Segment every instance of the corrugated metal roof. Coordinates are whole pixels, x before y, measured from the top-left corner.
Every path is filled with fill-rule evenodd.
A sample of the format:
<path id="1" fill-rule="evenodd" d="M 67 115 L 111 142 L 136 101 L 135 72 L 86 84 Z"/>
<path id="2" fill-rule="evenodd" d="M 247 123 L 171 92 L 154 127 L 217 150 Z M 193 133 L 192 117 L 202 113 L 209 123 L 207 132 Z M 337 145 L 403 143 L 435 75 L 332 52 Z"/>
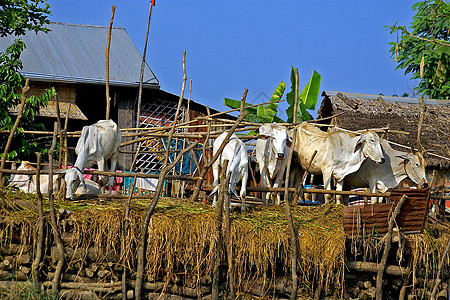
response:
<path id="1" fill-rule="evenodd" d="M 72 24 L 52 23 L 47 26 L 51 30 L 48 34 L 41 32 L 37 33 L 29 32 L 20 37 L 27 45 L 21 57 L 23 64 L 22 75 L 33 80 L 57 82 L 106 84 L 105 52 L 109 27 Z M 139 86 L 142 57 L 124 28 L 118 27 L 113 27 L 111 36 L 109 80 L 110 85 L 127 86 Z M 159 88 L 159 82 L 147 64 L 145 64 L 144 75 L 144 88 Z M 17 37 L 10 36 L 0 39 L 0 51 L 4 51 Z"/>
<path id="2" fill-rule="evenodd" d="M 390 96 L 381 95 L 382 100 L 392 102 L 402 102 L 407 103 L 418 104 L 419 98 L 400 97 Z M 341 93 L 350 98 L 357 98 L 373 100 L 377 100 L 380 95 L 375 95 L 356 93 L 349 93 L 343 92 Z M 430 99 L 424 99 L 425 104 L 438 105 L 446 105 L 444 106 L 450 105 L 450 100 Z M 338 91 L 323 91 L 322 96 L 326 96 L 333 97 L 337 95 Z"/>

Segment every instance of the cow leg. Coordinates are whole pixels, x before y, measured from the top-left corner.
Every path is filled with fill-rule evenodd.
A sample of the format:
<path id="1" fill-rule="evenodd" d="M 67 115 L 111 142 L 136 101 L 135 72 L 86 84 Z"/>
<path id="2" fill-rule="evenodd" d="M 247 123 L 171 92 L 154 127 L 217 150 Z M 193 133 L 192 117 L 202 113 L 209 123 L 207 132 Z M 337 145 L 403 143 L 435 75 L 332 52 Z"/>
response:
<path id="1" fill-rule="evenodd" d="M 261 178 L 261 186 L 264 187 L 268 187 L 269 185 L 269 181 L 267 169 L 264 167 L 260 170 Z M 266 206 L 268 205 L 268 201 L 267 196 L 268 198 L 268 193 L 266 192 L 262 192 L 262 204 Z"/>
<path id="2" fill-rule="evenodd" d="M 110 159 L 111 168 L 110 169 L 111 172 L 115 172 L 117 163 L 118 155 L 118 153 L 115 153 Z M 114 184 L 114 181 L 115 177 L 113 176 L 111 176 L 109 180 L 110 187 L 109 192 L 110 190 L 110 194 L 112 194 L 112 188 Z"/>
<path id="3" fill-rule="evenodd" d="M 217 164 L 213 164 L 213 168 L 212 166 L 213 172 L 213 176 L 214 180 L 213 184 L 214 188 L 212 192 L 213 194 L 213 200 L 212 205 L 215 206 L 217 201 L 218 188 L 219 182 L 219 170 L 220 166 Z"/>
<path id="4" fill-rule="evenodd" d="M 108 181 L 106 176 L 102 175 L 100 175 L 99 178 L 99 183 L 101 187 L 101 193 L 104 194 L 105 194 L 105 186 Z M 106 161 L 103 157 L 101 160 L 97 161 L 97 164 L 99 168 L 99 172 L 100 171 L 104 172 L 107 168 Z"/>
<path id="5" fill-rule="evenodd" d="M 248 179 L 248 172 L 244 172 L 243 177 L 242 175 L 241 186 L 240 196 L 241 200 L 241 211 L 244 212 L 245 210 L 246 189 L 246 187 Z M 231 206 L 231 203 L 230 204 Z"/>
<path id="6" fill-rule="evenodd" d="M 327 190 L 331 190 L 331 182 L 332 178 L 331 176 L 331 172 L 329 171 L 322 170 L 322 173 L 324 185 L 324 189 Z M 332 195 L 330 194 L 324 194 L 325 202 L 325 204 L 329 204 L 331 200 Z"/>
<path id="7" fill-rule="evenodd" d="M 343 189 L 343 180 L 338 180 L 336 183 L 336 191 L 342 191 Z M 336 195 L 336 204 L 341 204 L 342 202 L 342 197 L 343 199 L 342 195 Z"/>

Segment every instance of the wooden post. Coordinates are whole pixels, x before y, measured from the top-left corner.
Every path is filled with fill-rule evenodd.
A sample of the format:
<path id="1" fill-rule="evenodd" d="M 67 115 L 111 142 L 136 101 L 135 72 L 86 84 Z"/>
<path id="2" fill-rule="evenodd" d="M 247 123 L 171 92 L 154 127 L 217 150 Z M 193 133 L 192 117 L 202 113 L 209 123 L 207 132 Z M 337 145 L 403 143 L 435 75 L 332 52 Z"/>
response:
<path id="1" fill-rule="evenodd" d="M 130 205 L 131 201 L 135 188 L 137 180 L 137 176 L 134 176 L 133 185 L 128 199 L 125 205 L 125 213 L 122 234 L 122 242 L 121 253 L 123 270 L 121 288 L 122 286 L 122 300 L 127 300 L 127 291 L 126 287 L 127 275 L 127 268 L 126 264 L 128 259 L 127 249 L 129 248 L 128 232 L 129 228 L 129 221 Z"/>
<path id="2" fill-rule="evenodd" d="M 176 165 L 184 154 L 185 153 L 196 146 L 199 143 L 196 141 L 187 148 L 182 150 L 180 153 L 169 166 L 164 166 L 158 178 L 158 182 L 154 196 L 151 204 L 148 208 L 145 214 L 143 223 L 137 245 L 137 270 L 135 289 L 135 299 L 141 299 L 142 295 L 141 295 L 143 284 L 143 278 L 145 262 L 145 257 L 149 223 L 157 203 L 161 195 L 163 190 L 165 177 L 168 172 Z"/>
<path id="3" fill-rule="evenodd" d="M 145 63 L 147 48 L 148 41 L 149 29 L 151 18 L 152 9 L 152 5 L 150 4 L 146 34 L 144 48 L 141 66 L 140 76 L 139 87 L 138 96 L 138 100 L 136 110 L 136 128 L 140 127 L 139 126 L 140 120 L 141 98 L 142 100 L 143 79 L 144 73 Z"/>
<path id="4" fill-rule="evenodd" d="M 385 238 L 385 242 L 383 254 L 380 262 L 376 280 L 376 300 L 382 300 L 382 290 L 383 276 L 386 266 L 387 260 L 391 246 L 392 240 L 392 233 L 396 218 L 400 214 L 401 208 L 404 203 L 408 198 L 406 195 L 403 195 L 392 213 L 391 217 L 389 219 L 388 231 Z"/>
<path id="5" fill-rule="evenodd" d="M 169 166 L 167 167 L 170 144 L 174 132 L 183 98 L 186 80 L 187 80 L 185 65 L 185 59 L 186 51 L 183 51 L 183 80 L 181 93 L 176 112 L 171 128 L 168 140 L 167 148 L 162 170 L 158 178 L 158 184 L 151 204 L 145 214 L 142 228 L 138 242 L 137 257 L 137 271 L 135 289 L 135 298 L 139 300 L 142 298 L 143 277 L 145 262 L 145 257 L 147 240 L 148 228 L 150 221 L 152 215 L 163 189 L 165 177 L 168 173 L 174 167 L 187 151 L 189 151 L 196 146 L 198 142 L 193 143 L 187 148 L 182 150 L 179 154 Z"/>
<path id="6" fill-rule="evenodd" d="M 51 223 L 57 246 L 58 257 L 58 261 L 52 285 L 52 290 L 55 294 L 58 291 L 60 283 L 62 273 L 62 269 L 64 265 L 65 261 L 65 252 L 63 243 L 60 234 L 57 223 L 55 209 L 54 204 L 53 181 L 53 155 L 56 147 L 57 131 L 58 126 L 56 122 L 54 124 L 54 132 L 51 147 L 49 151 L 49 172 L 48 189 L 49 205 L 50 209 Z"/>
<path id="7" fill-rule="evenodd" d="M 27 95 L 26 94 L 30 88 L 29 83 L 29 79 L 26 79 L 25 85 L 22 90 L 22 93 L 21 102 L 18 109 L 18 114 L 13 127 L 8 138 L 7 143 L 4 150 L 3 155 L 1 160 L 0 169 L 4 169 L 5 167 L 7 155 L 13 139 L 15 132 L 16 131 L 23 113 L 27 99 Z M 0 172 L 0 187 L 4 187 L 4 182 L 3 173 Z"/>
<path id="8" fill-rule="evenodd" d="M 225 211 L 225 222 L 226 229 L 225 233 L 226 247 L 228 266 L 227 276 L 228 280 L 229 294 L 228 299 L 235 299 L 236 297 L 234 273 L 233 272 L 234 267 L 233 252 L 231 236 L 231 217 L 230 213 L 231 199 L 231 195 L 232 194 L 228 193 L 229 187 L 229 179 L 231 175 L 231 171 L 230 171 L 225 181 L 223 182 L 224 186 L 224 196 L 226 199 L 224 207 Z M 228 166 L 224 166 L 222 170 L 226 170 Z"/>
<path id="9" fill-rule="evenodd" d="M 290 171 L 293 152 L 294 147 L 292 146 L 289 151 L 287 159 L 284 199 L 286 212 L 291 240 L 292 255 L 291 256 L 291 267 L 292 287 L 292 291 L 290 299 L 296 299 L 298 286 L 297 264 L 298 256 L 298 235 L 296 230 L 294 226 L 291 208 L 289 201 L 289 189 L 288 185 L 290 177 Z M 296 129 L 294 129 L 293 145 L 295 144 L 296 136 Z"/>
<path id="10" fill-rule="evenodd" d="M 43 250 L 44 234 L 44 227 L 43 204 L 43 199 L 42 194 L 40 190 L 40 179 L 41 157 L 41 153 L 36 152 L 37 157 L 36 180 L 36 191 L 38 199 L 39 220 L 38 225 L 38 232 L 36 244 L 36 254 L 32 264 L 32 276 L 33 286 L 36 290 L 40 290 L 39 281 L 39 265 L 42 259 Z"/>
<path id="11" fill-rule="evenodd" d="M 293 118 L 293 123 L 296 123 L 297 121 L 297 115 L 299 91 L 299 79 L 298 68 L 295 68 L 295 86 L 294 95 L 295 99 L 294 99 Z"/>
<path id="12" fill-rule="evenodd" d="M 116 7 L 114 4 L 112 7 L 112 12 L 110 22 L 108 29 L 108 33 L 107 44 L 105 52 L 106 58 L 106 115 L 105 119 L 109 121 L 110 115 L 110 102 L 111 100 L 109 90 L 109 54 L 110 50 L 111 34 L 113 21 Z"/>
<path id="13" fill-rule="evenodd" d="M 223 167 L 220 176 L 219 197 L 215 207 L 216 221 L 216 237 L 213 249 L 214 257 L 214 265 L 212 279 L 212 290 L 211 299 L 219 299 L 220 268 L 222 253 L 223 240 L 222 233 L 222 222 L 223 210 L 225 194 L 228 193 L 228 190 L 226 182 L 226 172 L 229 161 L 225 160 L 222 167 Z"/>

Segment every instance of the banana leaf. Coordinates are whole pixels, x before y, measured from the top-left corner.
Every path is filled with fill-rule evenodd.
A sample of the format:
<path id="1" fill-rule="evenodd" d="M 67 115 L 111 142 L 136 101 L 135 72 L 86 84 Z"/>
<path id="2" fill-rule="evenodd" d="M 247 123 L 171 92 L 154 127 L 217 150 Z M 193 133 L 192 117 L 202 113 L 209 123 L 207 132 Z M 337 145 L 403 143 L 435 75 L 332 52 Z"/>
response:
<path id="1" fill-rule="evenodd" d="M 251 107 L 253 108 L 247 108 L 244 110 L 248 113 L 247 115 L 244 119 L 247 121 L 256 123 L 257 121 L 257 108 L 255 107 Z M 224 98 L 224 100 L 223 104 L 232 109 L 236 109 L 240 108 L 241 101 L 235 100 L 228 98 Z M 245 102 L 245 106 L 249 106 L 252 104 L 246 103 Z"/>
<path id="2" fill-rule="evenodd" d="M 271 123 L 276 121 L 274 120 L 279 120 L 280 118 L 275 119 L 277 112 L 278 101 L 274 103 L 269 103 L 265 105 L 258 106 L 257 111 L 257 118 L 259 123 Z M 271 102 L 280 100 L 283 94 L 286 87 L 286 84 L 282 81 L 281 81 L 274 92 L 269 101 Z"/>
<path id="3" fill-rule="evenodd" d="M 317 103 L 318 95 L 319 97 L 321 79 L 321 75 L 319 74 L 314 70 L 312 75 L 308 83 L 304 88 L 299 96 L 305 108 L 306 109 L 310 110 L 314 110 Z"/>

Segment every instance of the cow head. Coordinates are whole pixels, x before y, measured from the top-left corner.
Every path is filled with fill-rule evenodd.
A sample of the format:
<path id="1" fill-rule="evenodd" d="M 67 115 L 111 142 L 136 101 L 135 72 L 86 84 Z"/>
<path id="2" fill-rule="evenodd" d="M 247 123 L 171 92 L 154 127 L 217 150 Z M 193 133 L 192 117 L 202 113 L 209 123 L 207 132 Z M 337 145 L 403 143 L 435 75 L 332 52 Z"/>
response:
<path id="1" fill-rule="evenodd" d="M 71 199 L 73 199 L 74 194 L 81 182 L 86 186 L 86 184 L 83 175 L 81 171 L 77 166 L 71 167 L 73 168 L 62 170 L 57 172 L 57 174 L 65 174 L 66 188 L 67 186 L 66 193 L 66 198 Z"/>
<path id="2" fill-rule="evenodd" d="M 12 174 L 11 178 L 10 179 L 7 183 L 9 185 L 17 188 L 21 190 L 26 192 L 30 192 L 31 186 L 32 175 L 20 174 Z M 27 161 L 22 161 L 21 165 L 16 169 L 19 170 L 30 170 L 35 171 L 36 169 Z"/>
<path id="3" fill-rule="evenodd" d="M 426 182 L 425 165 L 425 160 L 421 152 L 417 152 L 413 153 L 407 153 L 402 155 L 396 156 L 404 160 L 402 163 L 404 167 L 406 173 L 409 178 L 415 183 L 419 185 L 423 182 Z"/>
<path id="4" fill-rule="evenodd" d="M 355 152 L 361 150 L 364 157 L 367 157 L 379 164 L 385 163 L 385 160 L 380 142 L 380 137 L 374 132 L 369 130 L 360 136 L 360 137 L 355 147 Z"/>
<path id="5" fill-rule="evenodd" d="M 284 159 L 287 153 L 287 147 L 291 146 L 292 141 L 288 134 L 288 130 L 284 127 L 279 125 L 273 124 L 267 124 L 260 127 L 260 134 L 258 138 L 271 139 L 272 146 L 272 150 L 276 158 L 281 160 Z"/>

